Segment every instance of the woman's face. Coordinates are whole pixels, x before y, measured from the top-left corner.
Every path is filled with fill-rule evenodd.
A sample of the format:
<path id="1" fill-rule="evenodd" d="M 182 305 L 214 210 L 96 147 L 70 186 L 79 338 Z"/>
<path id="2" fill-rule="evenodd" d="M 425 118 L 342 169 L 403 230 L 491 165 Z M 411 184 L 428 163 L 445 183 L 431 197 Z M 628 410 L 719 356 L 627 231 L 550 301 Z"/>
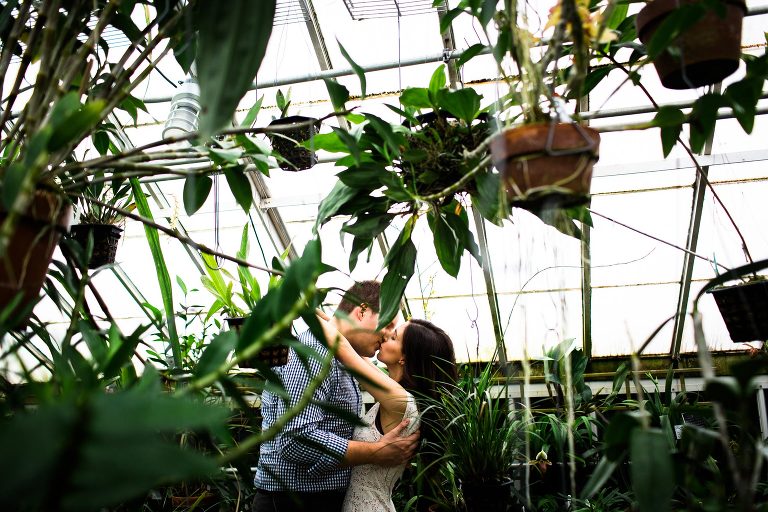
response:
<path id="1" fill-rule="evenodd" d="M 390 336 L 384 338 L 376 358 L 383 363 L 389 365 L 393 365 L 398 364 L 403 357 L 403 337 L 406 329 L 409 324 L 408 321 L 395 329 Z"/>

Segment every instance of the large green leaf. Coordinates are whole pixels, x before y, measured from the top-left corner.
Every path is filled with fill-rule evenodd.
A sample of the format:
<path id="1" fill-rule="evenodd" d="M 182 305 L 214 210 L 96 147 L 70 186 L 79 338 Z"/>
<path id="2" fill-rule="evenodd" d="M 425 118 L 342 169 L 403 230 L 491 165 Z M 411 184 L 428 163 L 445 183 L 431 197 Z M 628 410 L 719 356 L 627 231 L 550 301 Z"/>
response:
<path id="1" fill-rule="evenodd" d="M 460 244 L 457 235 L 448 223 L 443 213 L 439 211 L 436 213 L 432 210 L 428 214 L 429 227 L 432 231 L 435 250 L 442 267 L 447 273 L 453 277 L 457 277 L 460 267 L 463 248 Z"/>
<path id="2" fill-rule="evenodd" d="M 672 459 L 667 439 L 663 432 L 658 429 L 643 429 L 639 428 L 632 431 L 630 443 L 630 455 L 631 463 L 630 468 L 633 489 L 638 503 L 640 512 L 665 512 L 671 510 L 670 504 L 675 486 L 675 477 Z"/>
<path id="3" fill-rule="evenodd" d="M 212 187 L 212 179 L 207 176 L 192 175 L 186 178 L 183 191 L 183 200 L 186 213 L 191 216 L 200 209 L 205 202 L 209 194 Z"/>
<path id="4" fill-rule="evenodd" d="M 387 267 L 387 273 L 382 280 L 381 291 L 379 320 L 377 329 L 381 329 L 392 321 L 397 314 L 405 288 L 413 274 L 416 260 L 416 249 L 411 239 L 412 230 L 416 220 L 415 216 L 409 219 L 400 235 L 389 251 L 385 259 L 385 263 Z"/>
<path id="5" fill-rule="evenodd" d="M 176 318 L 174 306 L 172 281 L 166 264 L 158 233 L 156 229 L 145 224 L 144 226 L 145 234 L 154 262 L 161 294 L 167 325 L 170 345 L 175 367 L 180 367 L 182 358 L 176 323 Z M 141 216 L 153 220 L 152 213 L 140 183 L 135 177 L 130 180 L 137 209 Z"/>
<path id="6" fill-rule="evenodd" d="M 242 208 L 244 212 L 248 213 L 253 201 L 253 196 L 250 182 L 246 176 L 244 166 L 240 165 L 235 167 L 226 167 L 223 171 L 230 189 L 237 202 Z"/>
<path id="7" fill-rule="evenodd" d="M 342 181 L 338 181 L 327 197 L 321 203 L 318 210 L 317 219 L 315 229 L 326 222 L 337 213 L 340 208 L 358 194 L 358 190 L 345 185 Z"/>
<path id="8" fill-rule="evenodd" d="M 454 91 L 441 91 L 437 96 L 439 106 L 469 125 L 473 121 L 480 111 L 480 102 L 482 97 L 473 88 L 467 88 Z"/>
<path id="9" fill-rule="evenodd" d="M 194 24 L 198 29 L 197 69 L 201 93 L 201 105 L 200 134 L 205 140 L 215 133 L 231 120 L 238 103 L 253 82 L 263 59 L 272 30 L 276 4 L 276 0 L 262 0 L 255 2 L 248 0 L 229 0 L 225 2 L 212 1 L 198 2 L 194 14 Z"/>
<path id="10" fill-rule="evenodd" d="M 347 88 L 334 79 L 323 78 L 330 97 L 335 112 L 344 111 L 346 102 L 349 100 L 350 95 Z"/>
<path id="11" fill-rule="evenodd" d="M 339 48 L 343 56 L 348 62 L 359 79 L 361 87 L 361 94 L 363 100 L 366 95 L 366 78 L 364 69 L 360 66 L 354 61 L 341 43 L 337 42 L 339 44 Z"/>

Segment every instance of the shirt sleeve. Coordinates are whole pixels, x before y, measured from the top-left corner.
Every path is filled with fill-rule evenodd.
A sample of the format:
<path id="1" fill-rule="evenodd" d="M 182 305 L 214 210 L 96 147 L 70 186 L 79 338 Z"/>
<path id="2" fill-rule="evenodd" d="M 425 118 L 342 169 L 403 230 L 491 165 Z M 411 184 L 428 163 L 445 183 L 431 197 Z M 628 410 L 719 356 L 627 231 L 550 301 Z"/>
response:
<path id="1" fill-rule="evenodd" d="M 320 424 L 325 418 L 327 414 L 317 403 L 326 401 L 330 398 L 331 378 L 336 371 L 335 362 L 330 374 L 315 391 L 311 402 L 296 416 L 287 423 L 278 443 L 278 451 L 288 461 L 305 466 L 309 474 L 319 474 L 331 469 L 336 469 L 345 456 L 349 440 L 332 432 L 322 430 Z M 311 357 L 304 363 L 293 352 L 282 372 L 283 381 L 288 397 L 277 401 L 276 418 L 280 417 L 286 412 L 287 408 L 296 404 L 314 376 L 320 372 L 322 366 L 320 361 Z M 320 355 L 325 356 L 327 352 L 319 348 Z"/>

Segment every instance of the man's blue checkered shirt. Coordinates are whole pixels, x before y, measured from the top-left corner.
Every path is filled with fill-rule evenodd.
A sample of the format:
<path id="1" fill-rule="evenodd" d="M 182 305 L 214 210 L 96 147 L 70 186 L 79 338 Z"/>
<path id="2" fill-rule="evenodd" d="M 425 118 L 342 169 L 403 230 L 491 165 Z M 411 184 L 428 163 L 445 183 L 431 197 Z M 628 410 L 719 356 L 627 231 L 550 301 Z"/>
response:
<path id="1" fill-rule="evenodd" d="M 264 490 L 277 491 L 289 490 L 301 492 L 315 492 L 333 490 L 344 490 L 349 485 L 351 468 L 339 466 L 345 454 L 353 431 L 353 424 L 323 410 L 316 402 L 326 402 L 359 416 L 361 405 L 361 396 L 356 382 L 346 371 L 343 366 L 334 359 L 330 373 L 314 393 L 313 400 L 304 410 L 291 420 L 275 438 L 261 445 L 258 466 L 254 482 L 256 487 Z M 263 391 L 261 411 L 263 418 L 262 428 L 267 429 L 284 414 L 287 408 L 296 403 L 313 376 L 320 372 L 321 363 L 310 357 L 306 367 L 292 349 L 287 365 L 275 369 L 290 397 L 290 403 L 267 391 Z M 307 330 L 297 338 L 324 356 L 328 354 L 328 349 Z M 319 446 L 325 447 L 327 451 L 322 451 Z"/>

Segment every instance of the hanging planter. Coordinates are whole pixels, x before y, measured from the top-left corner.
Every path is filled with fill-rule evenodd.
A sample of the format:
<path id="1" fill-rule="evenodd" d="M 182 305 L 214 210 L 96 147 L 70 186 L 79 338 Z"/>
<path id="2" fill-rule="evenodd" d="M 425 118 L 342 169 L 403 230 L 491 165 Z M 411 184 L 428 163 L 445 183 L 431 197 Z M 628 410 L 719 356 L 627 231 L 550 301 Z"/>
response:
<path id="1" fill-rule="evenodd" d="M 685 30 L 654 58 L 654 64 L 663 86 L 672 89 L 690 89 L 718 83 L 738 69 L 741 51 L 741 37 L 742 21 L 746 11 L 746 5 L 743 0 L 722 0 L 714 8 L 698 0 L 652 0 L 638 14 L 636 20 L 638 36 L 643 44 L 648 45 L 660 27 L 669 30 L 669 24 L 664 25 L 678 9 L 696 7 L 702 10 L 700 19 Z M 696 15 L 693 11 L 685 17 Z"/>
<path id="2" fill-rule="evenodd" d="M 588 200 L 594 163 L 598 160 L 600 136 L 596 130 L 578 124 L 551 123 L 525 125 L 505 130 L 491 140 L 490 146 L 493 164 L 500 171 L 509 201 L 516 206 L 536 210 L 546 205 L 571 206 L 584 203 Z"/>
<path id="3" fill-rule="evenodd" d="M 69 227 L 73 207 L 60 196 L 46 191 L 37 191 L 26 212 L 19 217 L 15 230 L 10 238 L 6 254 L 0 257 L 0 311 L 4 310 L 21 293 L 21 300 L 13 309 L 13 313 L 8 317 L 12 319 L 10 327 L 16 328 L 23 327 L 31 314 L 31 305 L 37 298 L 46 276 L 47 270 L 60 237 Z M 0 223 L 4 222 L 7 216 L 7 211 L 0 211 Z"/>
<path id="4" fill-rule="evenodd" d="M 239 367 L 251 368 L 259 366 L 256 361 L 260 362 L 262 366 L 265 364 L 271 367 L 282 366 L 287 364 L 289 353 L 289 347 L 285 345 L 277 345 L 263 348 L 254 358 L 241 362 Z M 248 317 L 229 317 L 225 319 L 229 328 L 239 334 L 240 330 Z"/>
<path id="5" fill-rule="evenodd" d="M 123 230 L 117 226 L 106 224 L 78 224 L 71 227 L 70 237 L 75 240 L 84 248 L 87 246 L 88 238 L 91 233 L 93 237 L 93 250 L 91 258 L 88 263 L 88 268 L 95 269 L 107 264 L 111 264 L 115 262 L 117 246 Z"/>
<path id="6" fill-rule="evenodd" d="M 289 116 L 274 120 L 270 123 L 269 127 L 286 127 L 278 133 L 268 134 L 273 150 L 283 158 L 278 162 L 282 169 L 288 171 L 297 171 L 309 169 L 317 163 L 317 156 L 313 151 L 298 144 L 309 140 L 319 132 L 321 123 L 318 119 L 304 116 Z"/>
<path id="7" fill-rule="evenodd" d="M 726 287 L 715 288 L 709 291 L 713 296 L 733 342 L 768 341 L 768 279 L 762 278 Z"/>

